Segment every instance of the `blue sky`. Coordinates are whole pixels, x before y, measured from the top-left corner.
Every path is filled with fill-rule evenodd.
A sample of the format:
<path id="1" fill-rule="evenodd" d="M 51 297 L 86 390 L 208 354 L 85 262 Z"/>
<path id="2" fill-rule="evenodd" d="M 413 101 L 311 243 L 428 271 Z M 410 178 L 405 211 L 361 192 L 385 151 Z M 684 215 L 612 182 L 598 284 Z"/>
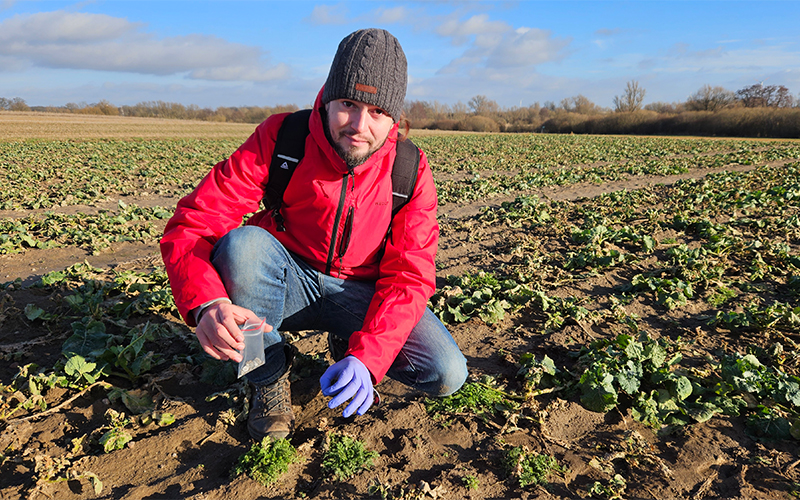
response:
<path id="1" fill-rule="evenodd" d="M 796 97 L 800 91 L 800 1 L 724 1 L 550 2 L 406 1 L 402 2 L 241 1 L 97 1 L 73 2 L 0 0 L 0 97 L 21 97 L 30 105 L 57 105 L 105 100 L 117 105 L 160 100 L 204 107 L 290 104 L 309 105 L 324 81 L 339 40 L 363 26 L 386 28 L 400 40 L 409 61 L 408 98 L 451 105 L 482 94 L 508 108 L 584 95 L 600 106 L 609 107 L 628 81 L 635 80 L 646 90 L 645 102 L 681 102 L 706 84 L 734 91 L 755 83 L 785 85 Z"/>

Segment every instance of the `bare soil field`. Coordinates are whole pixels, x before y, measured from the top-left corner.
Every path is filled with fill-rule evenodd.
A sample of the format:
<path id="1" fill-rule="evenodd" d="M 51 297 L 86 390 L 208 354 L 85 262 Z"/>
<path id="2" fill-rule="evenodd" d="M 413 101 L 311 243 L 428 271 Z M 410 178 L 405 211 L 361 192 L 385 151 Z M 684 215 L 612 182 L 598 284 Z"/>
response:
<path id="1" fill-rule="evenodd" d="M 562 310 L 561 321 L 532 297 L 491 320 L 476 314 L 448 326 L 467 358 L 473 387 L 489 387 L 508 398 L 489 407 L 435 412 L 426 397 L 388 379 L 377 386 L 383 401 L 363 416 L 347 419 L 327 407 L 317 380 L 331 360 L 323 332 L 287 332 L 301 356 L 292 371 L 292 401 L 298 428 L 290 440 L 301 459 L 267 487 L 247 475 L 231 475 L 235 463 L 253 445 L 246 428 L 247 390 L 239 380 L 215 386 L 191 332 L 170 309 L 143 309 L 120 320 L 102 312 L 128 305 L 122 295 L 105 295 L 91 314 L 75 315 L 75 301 L 64 300 L 76 291 L 100 291 L 125 272 L 156 275 L 162 267 L 156 239 L 114 242 L 96 251 L 69 244 L 51 248 L 29 248 L 0 255 L 0 398 L 0 499 L 214 499 L 357 498 L 494 500 L 511 498 L 740 499 L 795 498 L 800 495 L 800 453 L 797 438 L 768 439 L 749 428 L 747 416 L 720 413 L 682 425 L 649 422 L 635 416 L 635 395 L 620 395 L 619 404 L 604 412 L 590 411 L 582 396 L 564 382 L 526 386 L 523 356 L 551 359 L 565 380 L 577 379 L 576 362 L 582 346 L 644 332 L 681 352 L 687 379 L 700 380 L 722 353 L 766 352 L 781 343 L 781 370 L 798 375 L 797 331 L 774 324 L 769 329 L 737 328 L 731 323 L 712 322 L 711 283 L 684 296 L 684 304 L 668 308 L 658 294 L 629 289 L 635 275 L 667 277 L 657 262 L 675 247 L 702 248 L 705 236 L 687 237 L 677 222 L 664 223 L 651 233 L 656 247 L 631 259 L 624 256 L 629 241 L 616 240 L 595 257 L 617 259 L 615 266 L 575 264 L 581 246 L 565 227 L 595 216 L 611 230 L 616 211 L 596 201 L 621 193 L 643 198 L 627 207 L 631 231 L 651 223 L 660 204 L 649 202 L 690 180 L 792 165 L 800 156 L 688 168 L 687 172 L 661 175 L 627 174 L 612 180 L 516 189 L 472 199 L 449 201 L 460 174 L 478 189 L 477 175 L 435 169 L 440 156 L 462 164 L 488 153 L 473 151 L 460 157 L 429 151 L 441 192 L 438 283 L 441 293 L 456 293 L 452 276 L 501 274 L 545 292 L 550 304 L 570 304 L 584 311 L 579 315 Z M 25 409 L 20 398 L 31 397 L 30 364 L 63 373 L 65 344 L 90 315 L 112 336 L 155 325 L 161 330 L 138 348 L 151 353 L 152 367 L 135 378 L 120 372 L 81 386 L 37 387 L 42 397 Z M 154 138 L 186 133 L 196 137 L 245 137 L 252 126 L 141 122 L 52 116 L 52 124 L 0 112 L 0 142 L 23 139 Z M 740 277 L 753 287 L 740 286 L 725 312 L 740 312 L 764 297 L 797 308 L 797 297 L 790 285 L 795 268 Z M 343 481 L 331 477 L 322 465 L 327 437 L 331 431 L 351 436 L 376 453 L 372 466 Z M 131 206 L 173 208 L 179 197 L 149 189 L 87 203 L 43 209 L 8 209 L 0 218 L 18 220 L 36 213 L 90 214 L 115 208 L 121 199 Z M 507 456 L 512 447 L 557 461 L 543 481 L 523 486 Z M 510 208 L 522 196 L 540 200 L 549 215 L 511 222 L 491 215 Z M 799 253 L 795 231 L 760 238 L 761 257 L 775 269 L 769 242 L 781 242 L 789 261 Z M 151 418 L 169 413 L 175 421 L 161 425 L 135 420 L 131 395 L 148 396 Z M 105 452 L 101 437 L 116 425 L 131 437 L 117 449 Z M 800 213 L 796 205 L 788 203 L 767 218 L 786 221 Z M 74 272 L 55 285 L 41 285 L 42 276 L 70 268 Z M 750 262 L 717 274 L 716 281 L 731 283 Z M 524 170 L 530 166 L 500 165 L 496 171 Z M 756 223 L 749 219 L 736 227 L 743 232 Z M 78 274 L 73 265 L 83 263 L 91 270 Z M 617 160 L 587 162 L 593 169 Z M 718 149 L 727 154 L 738 148 L 727 144 Z M 718 229 L 729 220 L 712 219 Z M 157 233 L 166 220 L 152 222 Z M 710 203 L 698 197 L 692 204 Z"/>

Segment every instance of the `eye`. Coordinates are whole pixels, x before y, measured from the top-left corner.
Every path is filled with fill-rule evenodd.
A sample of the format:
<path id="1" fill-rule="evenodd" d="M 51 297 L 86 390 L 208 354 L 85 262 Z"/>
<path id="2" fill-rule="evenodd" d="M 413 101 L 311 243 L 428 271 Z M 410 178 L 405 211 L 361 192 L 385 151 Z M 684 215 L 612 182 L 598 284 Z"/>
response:
<path id="1" fill-rule="evenodd" d="M 345 100 L 344 101 L 343 99 L 342 104 L 343 106 L 347 108 L 351 108 L 352 107 L 356 105 L 351 101 Z"/>

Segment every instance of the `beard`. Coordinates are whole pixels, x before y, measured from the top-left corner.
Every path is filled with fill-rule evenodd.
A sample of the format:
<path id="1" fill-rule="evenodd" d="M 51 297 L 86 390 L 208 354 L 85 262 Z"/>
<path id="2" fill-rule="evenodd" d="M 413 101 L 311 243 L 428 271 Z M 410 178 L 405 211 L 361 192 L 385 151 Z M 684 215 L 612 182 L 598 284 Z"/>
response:
<path id="1" fill-rule="evenodd" d="M 349 134 L 343 133 L 334 138 L 331 132 L 326 110 L 323 107 L 322 114 L 322 120 L 325 134 L 329 142 L 340 157 L 346 164 L 348 168 L 352 169 L 364 163 L 378 150 L 383 146 L 388 136 L 379 141 L 377 140 L 371 143 L 367 151 L 362 153 L 358 153 L 358 148 L 354 147 L 347 148 L 337 141 L 346 136 L 356 134 Z"/>

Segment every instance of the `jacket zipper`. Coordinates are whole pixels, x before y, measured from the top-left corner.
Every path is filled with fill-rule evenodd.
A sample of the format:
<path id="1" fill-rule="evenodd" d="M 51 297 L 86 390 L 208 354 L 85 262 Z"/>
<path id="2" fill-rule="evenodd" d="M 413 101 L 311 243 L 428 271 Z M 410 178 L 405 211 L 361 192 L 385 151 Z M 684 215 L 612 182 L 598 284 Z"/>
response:
<path id="1" fill-rule="evenodd" d="M 331 241 L 327 258 L 325 274 L 330 275 L 333 261 L 335 256 L 335 252 L 338 228 L 340 223 L 342 212 L 344 207 L 348 182 L 348 176 L 352 175 L 352 171 L 350 171 L 343 175 L 341 192 L 340 195 L 340 199 L 336 214 L 331 236 Z"/>
<path id="2" fill-rule="evenodd" d="M 342 261 L 345 254 L 349 245 L 350 240 L 352 232 L 352 228 L 354 215 L 354 207 L 349 207 L 347 216 L 345 220 L 345 226 L 344 226 L 342 238 L 340 242 L 338 255 L 339 257 L 339 267 L 342 268 Z"/>

